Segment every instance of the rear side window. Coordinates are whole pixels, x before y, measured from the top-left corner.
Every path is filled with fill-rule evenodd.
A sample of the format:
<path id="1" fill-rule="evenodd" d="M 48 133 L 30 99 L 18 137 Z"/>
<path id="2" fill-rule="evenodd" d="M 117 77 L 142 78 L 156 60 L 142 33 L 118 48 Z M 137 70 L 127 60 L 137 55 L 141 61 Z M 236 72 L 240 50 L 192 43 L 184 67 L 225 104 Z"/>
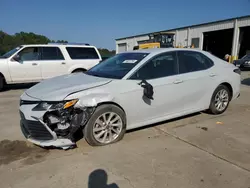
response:
<path id="1" fill-rule="evenodd" d="M 204 70 L 209 68 L 213 66 L 214 64 L 212 60 L 211 60 L 207 57 L 201 53 L 197 52 L 185 51 L 180 51 L 178 52 L 179 68 L 179 73 L 185 73 L 197 71 Z"/>
<path id="2" fill-rule="evenodd" d="M 99 59 L 99 57 L 95 49 L 94 48 L 84 47 L 66 47 L 67 52 L 68 52 L 70 57 L 72 58 L 70 59 Z"/>
<path id="3" fill-rule="evenodd" d="M 41 52 L 42 50 L 42 55 L 41 59 L 44 60 L 64 60 L 63 54 L 62 54 L 61 50 L 57 47 L 42 47 L 41 50 L 42 48 Z"/>

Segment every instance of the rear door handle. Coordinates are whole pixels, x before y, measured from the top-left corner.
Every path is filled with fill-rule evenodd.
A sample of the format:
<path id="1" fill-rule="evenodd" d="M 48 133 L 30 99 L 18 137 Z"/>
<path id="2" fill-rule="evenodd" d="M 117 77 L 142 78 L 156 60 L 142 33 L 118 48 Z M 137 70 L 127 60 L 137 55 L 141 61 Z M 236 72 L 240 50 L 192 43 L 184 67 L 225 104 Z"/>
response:
<path id="1" fill-rule="evenodd" d="M 217 75 L 214 73 L 212 73 L 208 76 L 213 77 Z"/>
<path id="2" fill-rule="evenodd" d="M 33 66 L 36 66 L 38 64 L 36 63 L 32 63 Z"/>
<path id="3" fill-rule="evenodd" d="M 64 62 L 60 63 L 63 64 L 67 64 Z"/>
<path id="4" fill-rule="evenodd" d="M 177 84 L 179 84 L 183 82 L 183 80 L 176 80 L 172 83 Z"/>

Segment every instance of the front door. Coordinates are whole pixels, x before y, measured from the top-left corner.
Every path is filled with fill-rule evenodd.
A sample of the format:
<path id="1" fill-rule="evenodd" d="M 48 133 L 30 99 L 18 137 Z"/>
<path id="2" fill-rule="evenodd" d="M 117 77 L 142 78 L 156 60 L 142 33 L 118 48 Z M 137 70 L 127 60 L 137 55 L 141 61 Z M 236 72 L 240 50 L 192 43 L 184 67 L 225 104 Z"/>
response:
<path id="1" fill-rule="evenodd" d="M 122 84 L 125 89 L 126 87 L 126 92 L 121 94 L 121 99 L 124 100 L 122 105 L 127 109 L 128 126 L 134 127 L 137 123 L 139 124 L 143 122 L 149 122 L 153 120 L 164 118 L 164 116 L 174 114 L 179 112 L 183 110 L 182 108 L 183 104 L 180 102 L 183 97 L 185 97 L 185 90 L 188 88 L 183 88 L 181 83 L 178 82 L 178 68 L 176 52 L 169 52 L 158 55 L 147 62 L 127 80 Z M 149 99 L 143 95 L 143 88 L 139 84 L 142 80 L 146 80 L 153 88 L 154 93 L 153 95 L 153 99 Z"/>
<path id="2" fill-rule="evenodd" d="M 17 55 L 19 56 L 19 60 L 17 61 L 13 59 L 12 58 L 9 62 L 9 65 L 11 77 L 13 82 L 35 82 L 40 81 L 42 77 L 41 78 L 40 59 L 40 48 L 38 47 L 24 47 Z"/>

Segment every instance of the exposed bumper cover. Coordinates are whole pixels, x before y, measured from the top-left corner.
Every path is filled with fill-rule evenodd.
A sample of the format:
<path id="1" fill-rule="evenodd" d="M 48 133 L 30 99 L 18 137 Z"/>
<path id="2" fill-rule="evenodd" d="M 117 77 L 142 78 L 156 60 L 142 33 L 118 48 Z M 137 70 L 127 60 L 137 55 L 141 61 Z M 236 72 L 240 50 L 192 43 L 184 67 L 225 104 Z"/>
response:
<path id="1" fill-rule="evenodd" d="M 44 147 L 51 147 L 51 146 L 64 149 L 67 149 L 75 146 L 75 142 L 74 144 L 71 140 L 67 139 L 58 139 L 54 140 L 42 141 L 35 140 L 31 138 L 28 138 L 27 140 L 37 145 Z"/>

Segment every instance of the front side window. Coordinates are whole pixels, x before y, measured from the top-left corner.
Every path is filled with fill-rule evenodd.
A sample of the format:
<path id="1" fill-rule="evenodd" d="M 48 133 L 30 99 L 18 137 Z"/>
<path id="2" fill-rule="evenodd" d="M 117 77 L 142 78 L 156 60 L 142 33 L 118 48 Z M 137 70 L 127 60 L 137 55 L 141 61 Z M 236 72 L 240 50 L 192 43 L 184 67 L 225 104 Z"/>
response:
<path id="1" fill-rule="evenodd" d="M 179 51 L 178 54 L 179 69 L 179 73 L 185 73 L 199 71 L 207 69 L 213 66 L 213 62 L 207 57 L 201 53 L 197 52 L 187 51 Z"/>
<path id="2" fill-rule="evenodd" d="M 99 59 L 99 57 L 95 49 L 94 48 L 86 47 L 66 47 L 67 52 L 68 52 L 71 59 Z"/>
<path id="3" fill-rule="evenodd" d="M 19 57 L 20 55 L 20 60 L 22 61 L 26 61 L 39 60 L 39 48 L 37 47 L 27 47 L 25 48 L 18 53 Z"/>
<path id="4" fill-rule="evenodd" d="M 175 52 L 169 52 L 157 56 L 153 58 L 147 62 L 137 71 L 132 75 L 130 79 L 143 80 L 153 79 L 166 77 L 171 76 L 178 74 L 178 70 L 176 54 Z"/>
<path id="5" fill-rule="evenodd" d="M 109 58 L 98 64 L 86 72 L 86 74 L 87 74 L 100 77 L 105 77 L 109 78 L 120 79 L 122 78 L 131 70 L 142 60 L 149 54 L 147 53 L 141 53 L 137 52 L 129 53 L 130 52 L 126 53 L 116 54 L 116 55 Z"/>
<path id="6" fill-rule="evenodd" d="M 64 60 L 63 54 L 62 54 L 61 50 L 57 47 L 42 47 L 41 50 L 42 54 L 41 59 L 44 60 Z"/>

